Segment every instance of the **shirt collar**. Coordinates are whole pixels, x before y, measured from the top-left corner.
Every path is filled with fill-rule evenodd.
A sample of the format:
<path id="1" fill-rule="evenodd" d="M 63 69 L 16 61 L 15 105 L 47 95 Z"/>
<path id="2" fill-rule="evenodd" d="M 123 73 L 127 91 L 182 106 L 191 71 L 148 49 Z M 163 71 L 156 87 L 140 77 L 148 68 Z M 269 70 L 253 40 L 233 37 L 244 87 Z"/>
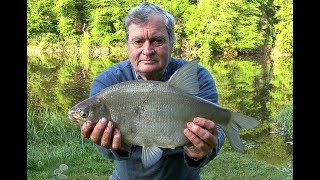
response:
<path id="1" fill-rule="evenodd" d="M 158 81 L 166 81 L 169 79 L 168 76 L 167 70 L 169 68 L 167 67 L 164 72 L 160 80 Z M 136 80 L 143 80 L 143 79 L 139 73 L 132 67 L 132 70 Z"/>

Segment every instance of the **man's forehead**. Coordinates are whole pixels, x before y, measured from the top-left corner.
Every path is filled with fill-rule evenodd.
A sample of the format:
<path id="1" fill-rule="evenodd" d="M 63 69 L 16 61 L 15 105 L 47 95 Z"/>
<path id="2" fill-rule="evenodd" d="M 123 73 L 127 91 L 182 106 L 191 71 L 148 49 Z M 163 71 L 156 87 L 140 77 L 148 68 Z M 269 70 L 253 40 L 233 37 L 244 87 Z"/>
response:
<path id="1" fill-rule="evenodd" d="M 129 26 L 129 30 L 128 32 L 130 37 L 132 38 L 147 37 L 145 36 L 152 37 L 168 37 L 168 33 L 166 28 L 165 26 L 153 25 L 144 26 L 133 24 Z"/>

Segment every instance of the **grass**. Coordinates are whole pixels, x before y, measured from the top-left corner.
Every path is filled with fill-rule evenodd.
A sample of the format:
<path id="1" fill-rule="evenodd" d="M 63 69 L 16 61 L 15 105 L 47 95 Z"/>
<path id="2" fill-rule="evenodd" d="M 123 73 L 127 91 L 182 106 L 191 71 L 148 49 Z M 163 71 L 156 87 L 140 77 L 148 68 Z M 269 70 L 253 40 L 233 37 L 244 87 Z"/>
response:
<path id="1" fill-rule="evenodd" d="M 76 125 L 71 124 L 66 117 L 60 117 L 56 115 L 57 113 L 45 110 L 36 112 L 27 111 L 28 121 L 27 170 L 27 178 L 31 180 L 55 179 L 95 180 L 108 179 L 114 168 L 113 162 L 100 154 L 93 143 L 87 139 L 82 139 L 80 135 L 80 127 Z M 285 180 L 293 179 L 291 170 L 284 167 L 279 167 L 254 159 L 250 159 L 236 152 L 225 151 L 224 148 L 219 155 L 201 170 L 201 180 L 222 179 L 244 179 L 248 180 L 252 179 L 267 180 Z"/>
<path id="2" fill-rule="evenodd" d="M 233 179 L 242 180 L 257 180 L 255 179 L 264 180 L 286 180 L 293 179 L 291 170 L 285 167 L 277 167 L 255 159 L 250 159 L 245 157 L 241 154 L 233 152 L 222 151 L 215 159 L 211 161 L 202 169 L 201 174 L 201 179 L 206 180 L 218 179 L 229 180 L 235 180 Z"/>
<path id="3" fill-rule="evenodd" d="M 64 175 L 70 179 L 76 179 L 80 180 L 91 179 L 108 179 L 109 175 L 113 171 L 113 166 L 112 161 L 105 158 L 97 151 L 93 145 L 88 143 L 84 149 L 82 148 L 80 143 L 75 138 L 75 142 L 71 142 L 67 144 L 55 145 L 47 145 L 44 143 L 36 145 L 28 145 L 28 171 L 27 173 L 28 179 L 47 179 L 54 178 L 59 179 L 56 177 L 60 174 Z M 67 165 L 68 169 L 60 173 L 55 174 L 55 170 L 59 168 L 61 164 Z"/>

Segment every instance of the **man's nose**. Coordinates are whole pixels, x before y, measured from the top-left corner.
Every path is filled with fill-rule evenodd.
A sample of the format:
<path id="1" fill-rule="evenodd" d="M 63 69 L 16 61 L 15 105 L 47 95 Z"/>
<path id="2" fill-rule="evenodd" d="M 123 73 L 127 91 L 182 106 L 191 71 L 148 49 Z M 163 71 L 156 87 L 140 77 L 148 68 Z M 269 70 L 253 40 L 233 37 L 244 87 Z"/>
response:
<path id="1" fill-rule="evenodd" d="M 152 55 L 150 54 L 154 53 L 154 48 L 152 44 L 148 39 L 146 42 L 145 40 L 145 44 L 144 42 L 142 53 L 145 55 Z"/>

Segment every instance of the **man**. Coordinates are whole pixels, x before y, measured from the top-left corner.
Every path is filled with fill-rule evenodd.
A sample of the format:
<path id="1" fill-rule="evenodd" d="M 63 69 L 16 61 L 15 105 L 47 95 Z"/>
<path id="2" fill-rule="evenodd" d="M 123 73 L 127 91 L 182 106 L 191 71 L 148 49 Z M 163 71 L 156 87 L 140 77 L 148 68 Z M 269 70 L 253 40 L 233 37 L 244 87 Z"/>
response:
<path id="1" fill-rule="evenodd" d="M 86 138 L 90 138 L 92 142 L 97 143 L 99 151 L 107 157 L 114 160 L 115 166 L 115 170 L 109 179 L 119 179 L 123 180 L 130 179 L 174 179 L 193 180 L 200 179 L 200 169 L 216 156 L 224 143 L 224 133 L 220 126 L 209 120 L 197 116 L 184 130 L 184 135 L 191 141 L 193 145 L 188 147 L 181 147 L 171 150 L 167 149 L 163 149 L 163 155 L 157 163 L 150 167 L 146 168 L 142 165 L 141 158 L 141 146 L 132 146 L 129 153 L 121 148 L 121 131 L 113 126 L 112 122 L 103 117 L 95 126 L 91 121 L 85 122 L 81 129 L 82 136 Z M 128 53 L 129 58 L 107 69 L 97 76 L 94 81 L 89 95 L 92 96 L 109 86 L 125 81 L 138 80 L 148 80 L 167 81 L 175 71 L 188 61 L 171 57 L 173 46 L 175 40 L 174 29 L 174 17 L 159 6 L 148 2 L 144 2 L 130 10 L 124 20 Z M 210 74 L 206 69 L 199 65 L 198 67 L 199 91 L 198 96 L 215 103 L 218 103 L 218 94 L 216 89 L 214 80 Z"/>

